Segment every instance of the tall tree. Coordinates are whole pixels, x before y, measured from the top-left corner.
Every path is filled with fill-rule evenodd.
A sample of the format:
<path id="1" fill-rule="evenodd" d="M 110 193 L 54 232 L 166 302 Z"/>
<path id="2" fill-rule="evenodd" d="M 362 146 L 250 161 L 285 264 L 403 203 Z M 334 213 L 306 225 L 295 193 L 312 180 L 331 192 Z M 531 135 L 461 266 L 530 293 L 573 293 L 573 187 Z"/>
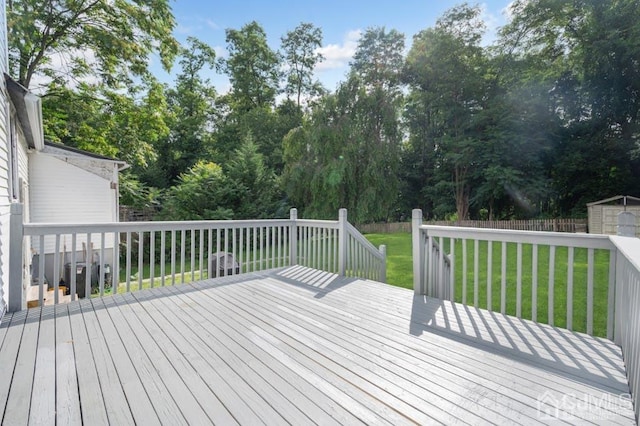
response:
<path id="1" fill-rule="evenodd" d="M 405 36 L 394 29 L 387 32 L 384 27 L 373 27 L 367 29 L 358 42 L 358 46 L 351 63 L 351 71 L 361 76 L 364 82 L 375 87 L 382 87 L 387 89 L 396 87 L 399 83 L 400 72 L 404 63 L 403 53 L 405 40 Z"/>
<path id="2" fill-rule="evenodd" d="M 211 47 L 195 38 L 190 37 L 187 41 L 187 45 L 181 48 L 179 62 L 181 70 L 176 79 L 175 87 L 167 91 L 167 101 L 170 114 L 168 119 L 171 130 L 166 138 L 158 140 L 157 147 L 159 157 L 155 168 L 146 174 L 145 180 L 154 186 L 167 187 L 197 162 L 212 152 L 212 124 L 214 116 L 214 104 L 216 97 L 216 92 L 209 80 L 201 75 L 203 70 L 215 68 L 215 52 Z"/>
<path id="3" fill-rule="evenodd" d="M 55 62 L 56 55 L 68 65 L 74 78 L 93 76 L 113 85 L 132 75 L 141 76 L 148 75 L 149 56 L 153 52 L 159 53 L 163 66 L 169 69 L 179 46 L 172 34 L 175 22 L 168 0 L 123 1 L 93 0 L 13 0 L 8 3 L 7 17 L 9 32 L 10 72 L 17 77 L 19 82 L 27 88 L 31 85 L 34 75 L 41 74 L 49 77 L 60 83 L 66 81 L 69 76 L 64 75 Z"/>
<path id="4" fill-rule="evenodd" d="M 301 127 L 289 133 L 284 142 L 285 165 L 284 186 L 292 202 L 303 209 L 305 214 L 323 217 L 334 217 L 337 209 L 341 207 L 348 208 L 354 221 L 360 223 L 388 219 L 396 215 L 398 191 L 398 167 L 402 134 L 399 123 L 400 106 L 402 98 L 397 86 L 398 77 L 391 72 L 373 75 L 358 67 L 353 67 L 347 81 L 341 84 L 334 95 L 325 96 L 314 109 L 309 120 Z M 385 45 L 380 43 L 379 32 L 371 30 L 373 34 L 364 38 L 364 42 L 359 45 L 356 55 L 362 63 L 368 58 L 380 57 Z M 399 50 L 401 56 L 403 44 L 395 44 Z"/>
<path id="5" fill-rule="evenodd" d="M 240 30 L 226 29 L 226 39 L 229 56 L 223 63 L 223 67 L 231 80 L 232 88 L 229 98 L 232 109 L 243 111 L 270 106 L 274 104 L 280 81 L 280 57 L 277 52 L 271 49 L 268 45 L 265 31 L 257 22 L 253 21 L 243 26 Z"/>
<path id="6" fill-rule="evenodd" d="M 310 23 L 301 23 L 292 31 L 287 32 L 285 36 L 281 38 L 283 53 L 284 51 L 286 85 L 285 91 L 288 96 L 294 96 L 298 107 L 300 108 L 303 95 L 312 97 L 322 94 L 323 90 L 321 83 L 313 78 L 314 67 L 324 59 L 323 55 L 317 51 L 322 45 L 322 30 Z"/>
<path id="7" fill-rule="evenodd" d="M 529 64 L 528 71 L 529 84 L 541 86 L 541 95 L 548 103 L 549 108 L 558 123 L 548 163 L 548 169 L 556 195 L 553 202 L 559 214 L 585 214 L 584 204 L 613 194 L 633 191 L 640 183 L 640 163 L 633 152 L 640 135 L 640 70 L 638 66 L 640 29 L 640 4 L 632 0 L 609 2 L 590 0 L 575 2 L 560 2 L 548 0 L 516 1 L 513 6 L 516 11 L 513 21 L 500 32 L 502 45 L 510 45 L 512 62 Z"/>
<path id="8" fill-rule="evenodd" d="M 446 12 L 437 22 L 435 28 L 426 29 L 415 36 L 412 47 L 407 57 L 404 78 L 414 92 L 422 93 L 413 98 L 427 103 L 423 108 L 428 111 L 433 128 L 427 138 L 433 138 L 432 142 L 413 139 L 413 143 L 431 143 L 435 148 L 439 163 L 435 163 L 435 170 L 441 175 L 439 179 L 440 188 L 449 187 L 454 194 L 457 216 L 460 220 L 466 219 L 469 214 L 472 172 L 477 161 L 475 143 L 481 130 L 475 124 L 476 115 L 482 108 L 486 84 L 484 77 L 486 70 L 484 53 L 480 43 L 484 28 L 484 24 L 480 18 L 481 8 L 461 5 Z"/>

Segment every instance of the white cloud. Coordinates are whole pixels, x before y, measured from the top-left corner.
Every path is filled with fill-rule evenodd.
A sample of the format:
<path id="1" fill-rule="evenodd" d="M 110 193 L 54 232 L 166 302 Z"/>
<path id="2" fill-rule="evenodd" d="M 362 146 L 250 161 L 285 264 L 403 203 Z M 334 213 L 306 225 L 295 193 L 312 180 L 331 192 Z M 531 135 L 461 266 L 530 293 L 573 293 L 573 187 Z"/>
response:
<path id="1" fill-rule="evenodd" d="M 329 44 L 316 50 L 323 55 L 325 59 L 315 67 L 315 71 L 326 71 L 347 66 L 349 62 L 352 58 L 356 50 L 358 42 L 363 32 L 359 29 L 350 31 L 346 34 L 342 43 L 343 44 Z"/>
<path id="2" fill-rule="evenodd" d="M 221 27 L 211 19 L 205 19 L 204 21 L 205 23 L 210 29 L 217 30 L 221 29 Z"/>
<path id="3" fill-rule="evenodd" d="M 193 33 L 195 29 L 191 26 L 185 25 L 179 23 L 175 28 L 174 31 L 177 34 L 185 35 L 189 35 Z"/>
<path id="4" fill-rule="evenodd" d="M 213 49 L 216 55 L 216 58 L 221 58 L 225 59 L 229 57 L 228 52 L 225 47 L 217 45 L 218 46 L 213 46 Z"/>

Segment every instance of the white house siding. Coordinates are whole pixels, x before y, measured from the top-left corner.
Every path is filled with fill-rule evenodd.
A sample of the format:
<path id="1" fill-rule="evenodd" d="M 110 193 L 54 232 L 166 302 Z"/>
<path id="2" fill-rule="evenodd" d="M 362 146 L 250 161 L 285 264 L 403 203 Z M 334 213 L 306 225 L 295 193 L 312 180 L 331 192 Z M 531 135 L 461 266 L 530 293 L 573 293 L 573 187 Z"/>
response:
<path id="1" fill-rule="evenodd" d="M 9 236 L 9 217 L 11 199 L 9 192 L 9 147 L 8 126 L 9 104 L 8 95 L 4 84 L 0 84 L 0 315 L 2 315 L 7 301 L 6 296 L 8 292 Z M 6 23 L 6 4 L 4 0 L 0 0 L 0 72 L 8 72 L 7 30 Z"/>
<path id="2" fill-rule="evenodd" d="M 39 152 L 35 152 L 30 155 L 29 163 L 30 173 L 29 195 L 30 209 L 30 222 L 35 223 L 101 223 L 118 221 L 115 215 L 116 209 L 114 191 L 111 187 L 111 180 L 107 180 L 56 157 Z M 44 253 L 53 253 L 55 240 L 52 238 L 45 240 Z M 60 241 L 61 249 L 65 243 L 69 251 L 71 250 L 71 236 L 62 236 Z M 105 248 L 112 248 L 114 239 L 112 235 L 106 235 Z M 77 237 L 77 249 L 82 250 L 82 243 L 86 241 L 86 236 L 82 235 Z M 94 250 L 99 250 L 100 246 L 99 236 L 92 236 Z M 31 243 L 35 252 L 40 253 L 39 242 L 34 239 Z"/>

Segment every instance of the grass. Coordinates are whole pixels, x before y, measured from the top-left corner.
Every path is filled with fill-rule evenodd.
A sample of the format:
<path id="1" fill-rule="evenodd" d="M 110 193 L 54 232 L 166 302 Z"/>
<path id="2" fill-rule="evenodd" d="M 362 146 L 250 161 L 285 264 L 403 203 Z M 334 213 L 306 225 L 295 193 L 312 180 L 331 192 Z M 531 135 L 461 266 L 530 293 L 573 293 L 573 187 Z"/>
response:
<path id="1" fill-rule="evenodd" d="M 483 308 L 490 306 L 493 310 L 500 311 L 501 307 L 502 263 L 502 248 L 500 243 L 492 243 L 492 256 L 491 303 L 488 305 L 488 269 L 487 242 L 479 242 L 478 254 L 477 294 L 476 295 L 475 256 L 475 247 L 473 241 L 467 241 L 466 287 L 463 282 L 462 240 L 456 240 L 455 253 L 455 301 L 463 302 Z M 374 245 L 387 244 L 387 282 L 400 287 L 413 288 L 413 280 L 411 234 L 404 233 L 392 234 L 367 234 L 366 236 Z M 606 336 L 609 254 L 607 250 L 596 250 L 594 257 L 594 308 L 593 331 L 595 335 Z M 586 249 L 575 249 L 573 267 L 573 330 L 586 332 L 587 318 L 587 299 L 588 253 Z M 554 325 L 567 328 L 568 248 L 558 247 L 554 256 L 553 317 Z M 549 304 L 548 305 L 550 253 L 549 246 L 538 246 L 537 281 L 537 322 L 548 322 Z M 505 281 L 505 313 L 516 316 L 517 286 L 517 245 L 509 242 L 506 246 L 507 255 Z M 531 245 L 523 244 L 522 253 L 521 287 L 522 297 L 522 318 L 532 319 L 532 281 L 533 273 L 532 256 L 533 250 Z M 450 241 L 444 240 L 445 252 L 450 252 Z"/>
<path id="2" fill-rule="evenodd" d="M 411 234 L 407 233 L 393 233 L 389 234 L 366 234 L 365 237 L 378 248 L 382 244 L 386 245 L 387 251 L 387 282 L 393 285 L 410 289 L 413 289 L 413 269 L 411 239 Z"/>

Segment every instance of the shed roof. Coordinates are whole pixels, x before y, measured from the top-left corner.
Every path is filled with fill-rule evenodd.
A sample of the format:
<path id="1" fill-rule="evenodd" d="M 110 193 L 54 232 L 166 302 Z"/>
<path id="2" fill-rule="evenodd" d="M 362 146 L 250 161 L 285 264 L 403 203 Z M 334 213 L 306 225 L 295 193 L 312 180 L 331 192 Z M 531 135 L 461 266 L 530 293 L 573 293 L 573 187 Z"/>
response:
<path id="1" fill-rule="evenodd" d="M 625 196 L 619 195 L 613 197 L 593 202 L 587 203 L 587 207 L 603 204 L 611 203 L 615 201 L 623 200 L 623 204 L 626 201 L 626 204 L 639 205 L 640 203 L 640 198 L 635 197 L 627 195 Z M 619 202 L 615 204 L 622 204 Z M 631 203 L 628 202 L 631 201 Z"/>

